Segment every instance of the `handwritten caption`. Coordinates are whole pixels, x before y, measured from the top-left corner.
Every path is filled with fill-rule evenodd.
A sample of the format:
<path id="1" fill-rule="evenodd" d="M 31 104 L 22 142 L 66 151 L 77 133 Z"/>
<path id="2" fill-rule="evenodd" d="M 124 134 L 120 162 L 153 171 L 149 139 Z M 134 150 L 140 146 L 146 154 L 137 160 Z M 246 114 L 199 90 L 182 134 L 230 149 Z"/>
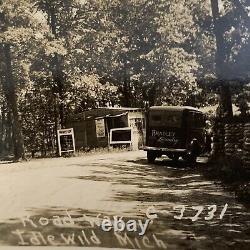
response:
<path id="1" fill-rule="evenodd" d="M 167 249 L 167 244 L 155 233 L 144 235 L 152 221 L 148 218 L 144 220 L 138 219 L 132 219 L 128 220 L 118 216 L 104 216 L 100 214 L 93 218 L 83 214 L 75 218 L 66 210 L 64 216 L 55 215 L 48 217 L 31 218 L 30 216 L 21 217 L 22 226 L 23 226 L 22 230 L 18 229 L 12 232 L 16 236 L 18 237 L 18 245 L 23 246 L 102 246 L 106 242 L 105 237 L 112 238 L 111 242 L 118 247 L 122 247 L 138 249 Z M 53 229 L 51 233 L 48 228 Z M 132 236 L 131 233 L 135 233 Z"/>
<path id="2" fill-rule="evenodd" d="M 180 210 L 180 215 L 176 216 L 174 216 L 174 218 L 179 220 L 184 219 L 190 219 L 194 222 L 198 220 L 203 211 L 205 211 L 207 212 L 207 216 L 203 216 L 206 221 L 211 220 L 215 218 L 217 209 L 217 205 L 209 205 L 205 208 L 204 206 L 191 206 L 191 209 L 195 211 L 196 211 L 195 215 L 191 217 L 184 217 L 184 213 L 187 207 L 188 206 L 183 205 L 179 205 L 174 207 L 174 210 Z M 228 207 L 228 204 L 225 204 L 219 215 L 219 220 L 223 219 Z"/>
<path id="3" fill-rule="evenodd" d="M 220 211 L 218 211 L 218 207 L 217 205 L 197 206 L 179 205 L 173 206 L 173 210 L 180 213 L 178 214 L 180 215 L 174 215 L 173 218 L 177 220 L 188 219 L 192 220 L 194 222 L 200 219 L 201 219 L 201 214 L 205 212 L 206 215 L 203 217 L 205 221 L 208 221 L 217 218 L 221 220 L 222 220 L 228 208 L 228 204 L 226 203 Z M 167 210 L 158 210 L 153 206 L 151 206 L 147 209 L 146 216 L 152 220 L 158 218 L 158 214 L 167 214 L 171 213 Z M 185 218 L 184 213 L 190 210 L 195 211 L 194 215 L 192 216 L 186 216 Z"/>
<path id="4" fill-rule="evenodd" d="M 18 237 L 18 245 L 25 246 L 77 246 L 99 246 L 103 245 L 103 242 L 107 242 L 106 237 L 109 232 L 108 239 L 111 239 L 110 237 L 114 237 L 115 241 L 112 238 L 112 245 L 116 242 L 117 247 L 121 247 L 141 249 L 167 249 L 167 243 L 160 239 L 159 234 L 153 233 L 145 235 L 150 225 L 153 224 L 156 219 L 159 219 L 159 215 L 163 213 L 170 213 L 175 220 L 189 219 L 194 222 L 200 219 L 208 221 L 216 218 L 222 220 L 228 208 L 228 204 L 225 204 L 222 208 L 218 209 L 217 205 L 197 206 L 177 205 L 173 207 L 173 211 L 162 210 L 158 210 L 153 206 L 148 207 L 145 213 L 146 217 L 145 219 L 128 219 L 121 216 L 107 216 L 100 214 L 94 217 L 85 215 L 87 214 L 75 215 L 73 216 L 66 210 L 64 215 L 53 215 L 49 217 L 34 217 L 26 216 L 21 219 L 22 225 L 22 229 L 17 229 L 11 233 Z M 191 216 L 183 216 L 191 213 L 190 210 L 195 213 Z"/>

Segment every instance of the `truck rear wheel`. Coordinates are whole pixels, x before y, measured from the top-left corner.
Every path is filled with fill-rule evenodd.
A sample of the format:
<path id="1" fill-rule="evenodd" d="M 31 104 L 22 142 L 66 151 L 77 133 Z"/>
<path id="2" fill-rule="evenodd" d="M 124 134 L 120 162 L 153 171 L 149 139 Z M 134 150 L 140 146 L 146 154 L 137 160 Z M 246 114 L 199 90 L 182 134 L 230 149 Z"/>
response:
<path id="1" fill-rule="evenodd" d="M 156 158 L 156 153 L 151 151 L 147 151 L 147 155 L 148 163 L 154 163 Z"/>
<path id="2" fill-rule="evenodd" d="M 174 161 L 178 161 L 179 157 L 179 154 L 173 153 L 171 153 L 167 155 L 168 157 Z"/>
<path id="3" fill-rule="evenodd" d="M 197 157 L 195 154 L 191 154 L 189 155 L 188 156 L 188 162 L 191 163 L 196 163 Z"/>
<path id="4" fill-rule="evenodd" d="M 183 154 L 183 158 L 182 156 L 183 160 L 187 161 L 189 163 L 196 163 L 197 157 L 197 155 L 195 153 L 191 152 L 189 153 L 188 153 L 184 155 Z"/>

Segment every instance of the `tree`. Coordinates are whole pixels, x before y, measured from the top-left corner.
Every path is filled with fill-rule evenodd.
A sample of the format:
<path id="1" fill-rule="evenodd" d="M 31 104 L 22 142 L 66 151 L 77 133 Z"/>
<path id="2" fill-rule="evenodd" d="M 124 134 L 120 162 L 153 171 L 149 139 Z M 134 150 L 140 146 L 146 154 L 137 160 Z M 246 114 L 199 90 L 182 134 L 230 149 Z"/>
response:
<path id="1" fill-rule="evenodd" d="M 197 90 L 195 73 L 198 68 L 196 57 L 193 50 L 188 49 L 185 43 L 195 36 L 194 27 L 191 10 L 186 11 L 185 6 L 185 1 L 182 1 L 182 8 L 179 12 L 180 1 L 173 1 L 169 2 L 158 0 L 153 2 L 140 0 L 138 1 L 126 0 L 128 1 L 95 1 L 90 4 L 85 4 L 79 11 L 79 21 L 84 32 L 81 37 L 78 46 L 82 53 L 80 61 L 85 60 L 82 67 L 88 70 L 94 70 L 104 81 L 106 80 L 115 84 L 120 92 L 120 103 L 124 106 L 144 107 L 148 105 L 161 104 L 165 103 L 172 104 L 184 104 L 189 92 L 193 93 Z M 180 98 L 172 98 L 175 95 Z M 174 28 L 178 29 L 178 34 Z"/>
<path id="2" fill-rule="evenodd" d="M 198 0 L 149 1 L 141 0 L 96 0 L 92 1 L 64 0 L 10 0 L 1 4 L 1 13 L 4 13 L 4 27 L 1 23 L 2 32 L 0 36 L 1 46 L 1 83 L 6 83 L 6 75 L 13 79 L 17 110 L 22 129 L 26 150 L 34 152 L 33 145 L 40 151 L 45 152 L 50 148 L 49 134 L 54 134 L 59 127 L 64 127 L 67 117 L 89 108 L 118 105 L 136 107 L 146 107 L 154 105 L 189 105 L 196 106 L 214 102 L 213 92 L 209 90 L 207 83 L 216 81 L 215 87 L 225 86 L 221 93 L 224 110 L 230 110 L 231 104 L 227 106 L 230 94 L 225 89 L 239 78 L 249 75 L 249 61 L 247 56 L 249 48 L 248 16 L 245 11 L 246 1 L 222 1 L 223 5 L 218 5 L 218 1 L 213 1 L 213 11 L 211 15 L 211 0 L 202 1 Z M 8 117 L 3 104 L 2 109 L 5 116 L 4 123 Z M 4 44 L 9 45 L 9 55 L 5 49 Z M 7 64 L 7 58 L 11 58 L 11 64 Z M 7 74 L 7 65 L 12 75 Z M 1 96 L 4 103 L 6 96 Z"/>
<path id="3" fill-rule="evenodd" d="M 14 150 L 14 155 L 15 161 L 25 157 L 24 154 L 24 147 L 22 133 L 21 124 L 18 111 L 17 96 L 17 89 L 15 80 L 13 74 L 13 63 L 12 59 L 11 46 L 9 42 L 5 40 L 3 36 L 1 36 L 0 43 L 0 52 L 2 61 L 1 62 L 1 72 L 2 74 L 1 81 L 8 108 L 9 108 L 12 115 L 13 122 L 12 127 L 12 134 Z M 0 11 L 1 30 L 1 35 L 8 30 L 8 22 L 4 8 L 1 8 Z M 0 2 L 0 7 L 4 7 L 2 2 Z"/>
<path id="4" fill-rule="evenodd" d="M 59 127 L 59 123 L 63 128 L 65 125 L 65 112 L 64 108 L 65 84 L 65 76 L 63 70 L 63 54 L 58 52 L 59 51 L 54 51 L 54 53 L 51 53 L 50 69 L 53 77 L 54 87 L 53 91 L 57 92 L 59 97 L 58 104 L 59 102 L 58 109 L 58 116 L 56 113 L 55 120 L 55 125 L 57 130 Z M 63 25 L 59 19 L 59 14 L 61 10 L 62 12 L 61 6 L 65 7 L 65 5 L 70 3 L 67 1 L 54 1 L 43 0 L 37 1 L 37 5 L 47 16 L 47 23 L 50 28 L 52 36 L 55 41 L 59 42 L 62 48 L 64 48 L 62 41 L 60 41 L 61 35 L 60 37 L 60 32 Z"/>
<path id="5" fill-rule="evenodd" d="M 61 123 L 62 116 L 64 120 L 70 115 L 82 111 L 88 108 L 98 107 L 98 105 L 106 105 L 110 103 L 116 104 L 116 89 L 107 82 L 101 84 L 101 78 L 92 72 L 86 72 L 84 68 L 79 67 L 85 64 L 83 60 L 80 60 L 81 54 L 77 47 L 77 40 L 75 40 L 75 36 L 79 37 L 81 28 L 75 22 L 76 16 L 75 12 L 77 8 L 71 4 L 72 12 L 68 11 L 64 4 L 60 4 L 62 1 L 49 2 L 52 6 L 57 19 L 56 32 L 57 30 L 57 37 L 52 33 L 50 22 L 50 17 L 47 13 L 41 6 L 33 7 L 34 15 L 39 17 L 40 24 L 38 30 L 34 29 L 32 35 L 36 38 L 29 37 L 33 44 L 26 40 L 22 43 L 18 42 L 19 47 L 22 51 L 27 47 L 30 49 L 24 58 L 22 53 L 16 51 L 16 55 L 21 54 L 17 59 L 16 66 L 23 65 L 24 61 L 28 61 L 22 75 L 16 75 L 19 79 L 25 75 L 24 83 L 18 94 L 19 105 L 22 122 L 24 138 L 26 149 L 34 155 L 38 150 L 43 155 L 54 149 L 53 140 L 60 123 Z M 62 76 L 62 91 L 59 92 L 57 76 Z M 54 64 L 56 56 L 59 61 L 58 67 Z M 63 116 L 60 113 L 60 109 L 63 105 Z M 55 70 L 59 67 L 59 71 Z M 62 71 L 62 75 L 58 72 Z"/>
<path id="6" fill-rule="evenodd" d="M 246 1 L 238 1 L 240 0 L 229 1 L 225 0 L 220 3 L 216 0 L 211 0 L 211 6 L 214 23 L 214 33 L 216 40 L 216 75 L 220 88 L 220 100 L 221 116 L 226 117 L 232 117 L 232 102 L 230 85 L 238 83 L 247 83 L 249 76 L 248 57 L 249 37 L 250 19 L 246 7 L 249 3 Z"/>
<path id="7" fill-rule="evenodd" d="M 9 125 L 12 129 L 12 133 L 14 152 L 14 156 L 16 160 L 24 157 L 24 143 L 22 130 L 23 122 L 20 115 L 20 102 L 19 98 L 21 90 L 25 88 L 26 83 L 30 82 L 29 74 L 31 62 L 36 57 L 36 48 L 41 46 L 40 37 L 44 31 L 44 27 L 36 13 L 32 1 L 26 1 L 9 0 L 11 1 L 1 3 L 0 7 L 1 19 L 0 50 L 1 56 L 1 82 L 8 109 L 10 110 L 12 121 L 9 121 Z"/>
<path id="8" fill-rule="evenodd" d="M 215 59 L 216 71 L 216 75 L 218 82 L 220 86 L 220 110 L 221 116 L 229 118 L 233 116 L 232 105 L 231 94 L 229 85 L 227 81 L 227 77 L 226 75 L 228 72 L 226 60 L 227 55 L 226 52 L 226 45 L 224 40 L 224 36 L 225 30 L 223 30 L 222 25 L 222 20 L 219 13 L 219 4 L 218 0 L 211 0 L 211 4 L 212 12 L 214 23 L 214 33 L 216 41 L 216 54 Z"/>

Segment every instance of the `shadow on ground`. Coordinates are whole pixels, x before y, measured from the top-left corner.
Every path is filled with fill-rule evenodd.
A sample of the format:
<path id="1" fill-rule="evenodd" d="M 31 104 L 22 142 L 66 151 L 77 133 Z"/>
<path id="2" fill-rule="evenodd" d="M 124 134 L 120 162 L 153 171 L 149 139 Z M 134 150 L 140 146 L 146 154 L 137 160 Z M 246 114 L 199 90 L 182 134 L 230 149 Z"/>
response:
<path id="1" fill-rule="evenodd" d="M 168 159 L 159 160 L 150 166 L 144 158 L 139 158 L 133 161 L 129 160 L 110 165 L 103 165 L 106 170 L 93 170 L 91 175 L 87 176 L 78 176 L 74 178 L 82 180 L 107 181 L 120 187 L 114 194 L 112 201 L 121 203 L 126 202 L 137 203 L 137 207 L 144 211 L 152 205 L 156 209 L 158 217 L 155 221 L 150 230 L 162 234 L 171 249 L 185 249 L 189 248 L 196 249 L 248 249 L 250 241 L 250 214 L 245 207 L 237 203 L 233 193 L 225 192 L 220 185 L 208 180 L 202 176 L 201 171 L 206 165 L 203 161 L 199 161 L 195 167 L 191 165 L 187 166 L 184 161 L 174 162 Z M 175 205 L 185 205 L 184 217 L 180 220 L 173 218 L 180 214 L 180 209 L 173 210 Z M 191 220 L 198 212 L 194 206 L 200 206 L 204 207 L 196 222 Z M 219 218 L 226 203 L 228 207 L 222 219 Z M 214 208 L 215 210 L 211 220 L 207 219 Z"/>
<path id="2" fill-rule="evenodd" d="M 135 219 L 146 219 L 146 212 L 149 207 L 151 212 L 157 216 L 150 225 L 144 238 L 135 233 L 129 234 L 127 239 L 124 234 L 116 237 L 113 232 L 103 232 L 98 225 L 89 223 L 83 220 L 84 213 L 92 222 L 99 213 L 101 220 L 107 216 L 111 217 L 117 215 L 110 211 L 97 210 L 93 211 L 87 211 L 81 208 L 67 208 L 49 207 L 42 209 L 30 208 L 27 212 L 37 227 L 28 222 L 25 228 L 20 219 L 11 219 L 0 224 L 0 245 L 17 245 L 24 242 L 30 245 L 52 245 L 52 241 L 56 245 L 97 246 L 119 248 L 117 247 L 144 249 L 161 249 L 165 246 L 169 249 L 249 249 L 250 237 L 250 214 L 242 205 L 236 202 L 233 194 L 223 191 L 221 186 L 205 179 L 202 175 L 200 169 L 205 166 L 201 161 L 196 167 L 188 166 L 182 161 L 175 163 L 167 159 L 156 161 L 154 165 L 149 165 L 144 158 L 138 158 L 134 161 L 122 159 L 89 163 L 87 174 L 73 177 L 62 176 L 80 181 L 89 180 L 99 182 L 109 182 L 113 188 L 113 194 L 111 198 L 107 198 L 107 202 L 120 205 L 133 204 L 134 209 L 127 212 L 123 220 Z M 66 210 L 75 224 L 61 227 L 54 224 L 55 216 L 59 216 L 58 221 L 66 215 L 66 221 L 68 216 Z M 38 223 L 41 217 L 49 218 L 48 225 L 43 226 Z M 181 219 L 174 218 L 181 215 L 178 205 L 185 205 L 185 210 Z M 202 206 L 198 219 L 193 221 L 197 211 L 195 206 Z M 223 218 L 219 218 L 226 204 L 228 205 Z M 86 163 L 67 166 L 86 167 Z M 46 219 L 42 219 L 42 223 L 47 223 Z M 20 230 L 18 235 L 16 229 Z"/>

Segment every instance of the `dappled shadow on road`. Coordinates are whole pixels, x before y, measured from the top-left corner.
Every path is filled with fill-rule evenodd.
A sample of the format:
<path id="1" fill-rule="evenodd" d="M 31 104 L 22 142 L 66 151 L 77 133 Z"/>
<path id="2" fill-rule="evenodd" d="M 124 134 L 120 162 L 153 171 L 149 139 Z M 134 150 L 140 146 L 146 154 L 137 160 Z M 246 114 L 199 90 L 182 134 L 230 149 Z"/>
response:
<path id="1" fill-rule="evenodd" d="M 45 208 L 31 208 L 27 211 L 31 216 L 13 219 L 0 223 L 0 241 L 1 245 L 49 246 L 53 245 L 60 246 L 90 246 L 121 248 L 135 248 L 148 249 L 153 247 L 153 249 L 162 249 L 164 245 L 169 249 L 248 249 L 247 240 L 250 238 L 242 239 L 242 232 L 247 229 L 242 228 L 242 222 L 238 219 L 242 216 L 242 212 L 238 211 L 233 221 L 227 218 L 223 222 L 217 219 L 210 221 L 200 221 L 193 222 L 189 219 L 185 219 L 181 221 L 176 220 L 173 216 L 176 215 L 173 211 L 164 210 L 160 209 L 156 211 L 158 218 L 153 220 L 144 236 L 139 236 L 137 232 L 123 232 L 117 236 L 113 231 L 105 232 L 100 227 L 101 223 L 104 219 L 109 218 L 113 221 L 115 215 L 111 213 L 104 213 L 100 210 L 92 211 L 84 210 L 80 208 L 56 207 L 47 207 Z M 132 219 L 136 221 L 140 219 L 145 221 L 146 215 L 139 215 L 132 217 L 122 217 L 125 222 Z M 187 211 L 186 218 L 190 211 Z"/>
<path id="2" fill-rule="evenodd" d="M 213 183 L 202 176 L 200 169 L 205 165 L 200 161 L 195 168 L 188 166 L 182 161 L 175 163 L 167 159 L 158 160 L 153 164 L 148 164 L 145 158 L 139 157 L 135 160 L 119 159 L 105 159 L 100 162 L 96 161 L 75 164 L 69 163 L 66 167 L 76 167 L 78 176 L 64 174 L 59 177 L 73 185 L 77 182 L 77 186 L 85 181 L 102 182 L 109 185 L 111 191 L 107 197 L 102 196 L 103 204 L 110 204 L 118 208 L 104 207 L 88 210 L 83 208 L 63 207 L 27 208 L 26 212 L 30 215 L 31 222 L 27 220 L 25 227 L 20 218 L 15 218 L 0 222 L 0 245 L 19 245 L 23 244 L 34 245 L 57 245 L 114 247 L 112 248 L 162 249 L 164 244 L 169 249 L 217 249 L 248 249 L 250 236 L 250 215 L 244 207 L 235 201 L 234 194 L 223 191 L 220 185 Z M 112 232 L 104 232 L 98 224 L 107 216 L 111 219 L 115 216 L 124 216 L 124 221 L 141 219 L 145 221 L 146 217 L 146 211 L 150 208 L 151 214 L 157 216 L 150 225 L 144 238 L 135 233 L 128 233 L 128 239 L 123 232 L 120 238 Z M 180 219 L 181 209 L 178 205 L 184 206 L 183 215 Z M 66 224 L 72 220 L 74 221 L 73 225 Z M 65 222 L 63 226 L 58 225 L 63 221 Z M 201 213 L 197 215 L 198 208 Z M 80 195 L 80 189 L 77 194 Z M 223 208 L 225 212 L 223 217 Z"/>
<path id="3" fill-rule="evenodd" d="M 28 216 L 24 216 L 20 218 L 11 219 L 0 223 L 0 241 L 1 245 L 24 246 L 74 246 L 105 247 L 111 247 L 115 249 L 119 248 L 144 249 L 161 249 L 160 246 L 164 246 L 164 242 L 161 236 L 156 233 L 158 232 L 151 233 L 148 231 L 142 236 L 138 235 L 141 232 L 138 226 L 136 232 L 129 232 L 125 227 L 125 230 L 119 233 L 115 233 L 113 227 L 108 233 L 101 229 L 102 220 L 108 219 L 113 223 L 115 219 L 114 215 L 121 219 L 120 215 L 109 213 L 104 213 L 98 210 L 94 211 L 85 210 L 80 208 L 58 207 L 46 207 L 44 208 L 31 208 L 27 210 Z M 134 220 L 138 223 L 140 219 L 145 224 L 145 217 L 139 216 L 129 217 L 122 216 L 125 224 L 130 220 Z"/>
<path id="4" fill-rule="evenodd" d="M 147 187 L 150 188 L 154 188 L 159 187 L 166 188 L 171 181 L 175 183 L 177 179 L 185 175 L 189 172 L 193 174 L 195 171 L 192 165 L 187 166 L 185 162 L 183 161 L 174 162 L 170 160 L 157 161 L 154 165 L 149 165 L 144 158 L 140 158 L 135 161 L 130 160 L 109 163 L 104 164 L 100 165 L 99 163 L 92 163 L 88 165 L 99 168 L 91 171 L 90 175 L 85 175 L 69 177 L 64 178 L 75 178 L 81 180 L 102 181 L 106 182 L 110 182 L 113 184 L 122 184 L 126 185 L 126 184 L 143 188 Z M 80 166 L 84 167 L 84 164 L 76 164 L 73 166 Z M 197 166 L 202 166 L 205 164 L 197 163 Z M 192 175 L 190 178 L 194 177 Z M 158 181 L 160 178 L 160 182 Z"/>
<path id="5" fill-rule="evenodd" d="M 154 222 L 150 230 L 153 232 L 157 231 L 162 234 L 170 249 L 185 249 L 189 248 L 200 249 L 248 249 L 250 236 L 250 215 L 244 207 L 237 203 L 233 193 L 225 192 L 220 185 L 205 179 L 202 175 L 200 169 L 206 166 L 202 161 L 198 162 L 195 167 L 186 165 L 185 161 L 174 162 L 170 160 L 166 159 L 156 161 L 155 164 L 148 164 L 145 158 L 139 158 L 135 160 L 125 160 L 116 161 L 111 164 L 107 163 L 103 163 L 99 169 L 94 168 L 91 173 L 92 174 L 73 177 L 82 180 L 89 180 L 110 182 L 114 186 L 115 190 L 114 194 L 109 202 L 129 203 L 136 204 L 138 210 L 145 212 L 148 207 L 152 206 L 156 209 L 158 217 Z M 180 209 L 173 209 L 177 205 L 182 205 L 186 207 L 182 219 L 175 219 L 174 216 L 180 215 Z M 203 206 L 202 210 L 196 221 L 191 221 L 198 212 L 194 206 Z M 220 216 L 227 203 L 228 205 L 224 216 L 220 219 Z M 209 217 L 214 209 L 214 213 L 211 218 Z"/>

